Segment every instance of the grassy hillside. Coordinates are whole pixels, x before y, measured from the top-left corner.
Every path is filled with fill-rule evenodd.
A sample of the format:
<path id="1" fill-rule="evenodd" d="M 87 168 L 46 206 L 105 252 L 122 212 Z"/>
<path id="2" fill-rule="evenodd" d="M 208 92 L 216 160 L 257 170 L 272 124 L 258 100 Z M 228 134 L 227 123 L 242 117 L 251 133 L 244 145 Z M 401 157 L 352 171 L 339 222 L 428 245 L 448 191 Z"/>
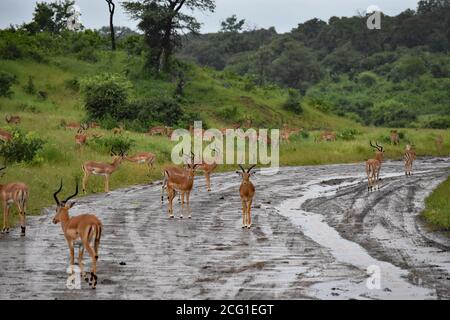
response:
<path id="1" fill-rule="evenodd" d="M 12 89 L 14 93 L 11 98 L 0 98 L 0 128 L 13 130 L 4 120 L 7 114 L 21 115 L 22 121 L 18 126 L 25 132 L 34 132 L 47 141 L 38 161 L 32 164 L 10 164 L 1 183 L 21 181 L 30 186 L 29 214 L 38 214 L 42 208 L 53 203 L 52 193 L 57 187 L 61 177 L 65 179 L 66 193 L 73 192 L 73 178 L 81 176 L 81 164 L 87 160 L 110 161 L 110 155 L 91 143 L 82 150 L 75 149 L 74 131 L 60 128 L 61 119 L 68 121 L 81 121 L 85 116 L 82 93 L 69 84 L 95 74 L 106 72 L 127 74 L 133 85 L 133 96 L 149 96 L 166 92 L 173 92 L 177 83 L 161 79 L 146 79 L 137 72 L 140 61 L 129 57 L 123 52 L 101 54 L 97 63 L 88 63 L 68 56 L 51 58 L 46 64 L 27 60 L 0 60 L 0 70 L 8 72 L 17 76 L 17 82 Z M 281 164 L 286 165 L 317 164 L 362 161 L 372 156 L 373 152 L 368 146 L 369 139 L 385 141 L 389 134 L 389 129 L 377 128 L 365 128 L 349 120 L 320 112 L 307 104 L 303 105 L 304 113 L 299 116 L 283 109 L 282 105 L 287 97 L 287 91 L 275 87 L 267 88 L 250 87 L 244 78 L 191 65 L 182 103 L 183 108 L 198 114 L 199 118 L 205 119 L 209 127 L 224 128 L 250 116 L 257 127 L 278 128 L 285 122 L 294 127 L 303 127 L 307 133 L 281 148 Z M 135 144 L 131 153 L 139 151 L 151 151 L 157 154 L 157 165 L 151 176 L 147 176 L 147 167 L 126 162 L 111 178 L 111 189 L 129 185 L 146 183 L 161 178 L 161 168 L 170 161 L 171 144 L 167 138 L 147 136 L 143 134 L 127 131 L 124 135 L 134 140 Z M 404 129 L 405 141 L 414 141 L 420 155 L 437 155 L 433 140 L 441 132 L 446 142 L 444 155 L 450 152 L 450 134 L 446 131 Z M 314 137 L 324 128 L 332 129 L 340 133 L 351 128 L 361 132 L 351 141 L 339 140 L 335 143 L 315 144 Z M 49 95 L 45 101 L 35 95 L 27 94 L 25 89 L 30 75 L 37 90 L 45 91 Z M 103 192 L 103 177 L 92 177 L 88 188 L 90 192 Z M 403 147 L 387 147 L 388 158 L 401 158 Z M 96 129 L 89 132 L 112 135 L 111 131 Z M 236 111 L 225 115 L 236 106 Z M 224 166 L 220 170 L 232 169 Z"/>

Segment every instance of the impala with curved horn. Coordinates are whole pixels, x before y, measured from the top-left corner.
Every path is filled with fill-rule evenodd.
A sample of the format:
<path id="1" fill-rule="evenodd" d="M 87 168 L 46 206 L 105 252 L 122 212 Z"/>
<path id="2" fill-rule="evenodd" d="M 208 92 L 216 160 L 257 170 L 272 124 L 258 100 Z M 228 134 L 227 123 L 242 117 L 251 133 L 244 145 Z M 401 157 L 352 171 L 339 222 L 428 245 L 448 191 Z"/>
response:
<path id="1" fill-rule="evenodd" d="M 74 261 L 74 251 L 75 241 L 80 240 L 81 242 L 81 246 L 78 253 L 78 263 L 82 276 L 88 281 L 91 288 L 95 290 L 98 278 L 96 268 L 97 270 L 98 252 L 103 227 L 101 222 L 94 214 L 83 214 L 78 216 L 72 217 L 69 216 L 69 210 L 74 206 L 75 202 L 68 202 L 73 198 L 78 195 L 78 181 L 76 181 L 76 189 L 74 194 L 62 201 L 59 201 L 58 196 L 63 187 L 63 182 L 61 178 L 61 183 L 59 188 L 53 195 L 57 206 L 56 209 L 56 214 L 53 219 L 53 223 L 56 224 L 60 223 L 66 240 L 68 244 L 70 253 L 70 267 L 71 273 L 73 273 Z M 83 260 L 84 250 L 87 250 L 92 260 L 92 268 L 89 274 L 84 273 L 84 269 Z"/>
<path id="2" fill-rule="evenodd" d="M 90 175 L 101 175 L 105 177 L 105 192 L 108 193 L 110 189 L 109 188 L 109 181 L 110 177 L 118 168 L 123 161 L 124 157 L 124 153 L 122 150 L 119 155 L 111 151 L 111 155 L 114 156 L 112 163 L 104 163 L 92 161 L 85 162 L 82 167 L 84 175 L 83 180 L 83 191 L 86 195 L 86 186 Z"/>
<path id="3" fill-rule="evenodd" d="M 242 210 L 243 224 L 242 228 L 250 229 L 252 225 L 251 208 L 253 200 L 255 193 L 255 188 L 253 184 L 250 180 L 250 177 L 255 173 L 250 171 L 257 165 L 252 166 L 247 170 L 245 170 L 242 165 L 238 165 L 242 172 L 237 171 L 235 172 L 242 177 L 242 181 L 239 190 L 240 195 L 242 203 Z"/>
<path id="4" fill-rule="evenodd" d="M 370 146 L 375 150 L 375 159 L 370 159 L 366 161 L 366 172 L 368 179 L 368 192 L 372 191 L 376 188 L 380 189 L 379 184 L 379 176 L 384 155 L 384 149 L 381 145 L 380 147 L 376 141 L 376 143 L 375 147 L 372 143 L 372 141 L 370 141 Z"/>
<path id="5" fill-rule="evenodd" d="M 29 194 L 28 190 L 28 186 L 24 183 L 16 182 L 17 183 L 0 184 L 0 194 L 3 204 L 3 224 L 2 233 L 9 233 L 10 228 L 9 221 L 9 214 L 11 205 L 14 204 L 16 205 L 20 217 L 21 231 L 21 236 L 25 236 L 26 228 L 26 208 Z M 0 171 L 6 169 L 6 166 L 0 169 Z"/>
<path id="6" fill-rule="evenodd" d="M 166 188 L 168 197 L 169 205 L 168 213 L 170 218 L 174 218 L 173 209 L 173 200 L 177 191 L 181 193 L 182 210 L 180 218 L 183 218 L 184 205 L 186 196 L 186 201 L 188 212 L 188 219 L 192 218 L 190 206 L 190 194 L 192 190 L 195 176 L 195 171 L 199 164 L 195 164 L 195 155 L 191 152 L 192 155 L 190 159 L 190 163 L 187 163 L 185 167 L 181 169 L 181 168 L 170 166 L 172 167 L 166 167 L 163 172 L 164 174 L 164 180 L 162 188 L 162 193 Z M 163 195 L 162 200 L 163 202 Z"/>

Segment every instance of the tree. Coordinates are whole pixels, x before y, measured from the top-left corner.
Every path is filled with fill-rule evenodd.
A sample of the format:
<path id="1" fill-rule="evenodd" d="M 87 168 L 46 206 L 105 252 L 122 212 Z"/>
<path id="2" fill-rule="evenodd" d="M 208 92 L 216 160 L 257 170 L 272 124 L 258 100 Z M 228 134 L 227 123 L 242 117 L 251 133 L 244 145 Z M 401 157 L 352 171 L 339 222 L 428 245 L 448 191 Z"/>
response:
<path id="1" fill-rule="evenodd" d="M 214 11 L 215 7 L 215 0 L 141 0 L 139 1 L 129 1 L 122 4 L 125 10 L 132 18 L 140 21 L 138 27 L 144 32 L 146 43 L 149 49 L 149 55 L 147 59 L 147 66 L 159 73 L 168 69 L 168 62 L 175 48 L 181 45 L 181 38 L 180 33 L 186 31 L 193 33 L 198 33 L 200 29 L 200 25 L 195 17 L 188 15 L 180 11 L 183 7 L 191 10 Z"/>
<path id="2" fill-rule="evenodd" d="M 115 5 L 113 1 L 114 0 L 104 0 L 107 2 L 110 15 L 110 24 L 109 22 L 110 27 L 111 45 L 113 51 L 117 50 L 116 49 L 116 45 L 115 32 L 114 28 L 113 19 L 115 11 Z"/>
<path id="3" fill-rule="evenodd" d="M 420 0 L 418 4 L 418 11 L 417 9 L 418 14 L 424 14 L 432 12 L 446 7 L 450 7 L 450 0 Z"/>
<path id="4" fill-rule="evenodd" d="M 33 33 L 42 32 L 59 33 L 63 30 L 67 29 L 67 23 L 69 18 L 71 18 L 72 13 L 70 10 L 75 3 L 75 0 L 64 0 L 62 1 L 57 1 L 52 3 L 40 2 L 42 3 L 37 2 L 34 10 L 33 17 L 33 21 L 25 26 L 27 30 Z"/>
<path id="5" fill-rule="evenodd" d="M 233 16 L 227 18 L 226 20 L 221 22 L 221 30 L 219 31 L 226 33 L 238 33 L 243 30 L 242 29 L 245 24 L 245 19 L 243 19 L 238 21 L 237 16 L 235 15 L 231 15 Z"/>

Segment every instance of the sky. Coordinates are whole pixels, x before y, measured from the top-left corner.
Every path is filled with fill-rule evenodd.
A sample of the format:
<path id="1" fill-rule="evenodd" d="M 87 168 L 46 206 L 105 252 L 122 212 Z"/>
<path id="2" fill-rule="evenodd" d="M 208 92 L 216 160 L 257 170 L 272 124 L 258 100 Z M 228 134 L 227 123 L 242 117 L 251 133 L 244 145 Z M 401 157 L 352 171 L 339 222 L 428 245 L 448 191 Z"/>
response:
<path id="1" fill-rule="evenodd" d="M 274 26 L 278 32 L 287 32 L 301 23 L 313 18 L 319 18 L 326 21 L 332 16 L 351 16 L 364 11 L 371 5 L 377 5 L 386 15 L 396 15 L 409 8 L 416 9 L 418 0 L 216 0 L 216 9 L 214 13 L 193 12 L 202 25 L 202 33 L 214 32 L 219 29 L 221 21 L 234 14 L 241 19 L 246 19 L 248 28 L 267 28 Z M 0 28 L 31 21 L 36 0 L 0 0 Z M 80 7 L 82 15 L 81 19 L 84 26 L 88 28 L 99 28 L 109 24 L 109 14 L 105 0 L 76 0 L 76 4 Z M 127 26 L 136 30 L 136 22 L 129 19 L 121 7 L 117 6 L 115 18 L 115 26 Z"/>

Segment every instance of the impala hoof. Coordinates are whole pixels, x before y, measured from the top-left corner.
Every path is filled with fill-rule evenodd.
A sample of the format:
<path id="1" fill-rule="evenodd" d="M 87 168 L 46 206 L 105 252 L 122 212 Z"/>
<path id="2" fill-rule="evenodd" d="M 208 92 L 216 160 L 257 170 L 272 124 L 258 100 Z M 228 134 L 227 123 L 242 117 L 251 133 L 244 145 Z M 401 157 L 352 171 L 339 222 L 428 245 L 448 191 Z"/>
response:
<path id="1" fill-rule="evenodd" d="M 188 219 L 192 219 L 192 216 L 189 216 Z"/>
<path id="2" fill-rule="evenodd" d="M 180 219 L 183 219 L 183 216 L 180 216 Z"/>

